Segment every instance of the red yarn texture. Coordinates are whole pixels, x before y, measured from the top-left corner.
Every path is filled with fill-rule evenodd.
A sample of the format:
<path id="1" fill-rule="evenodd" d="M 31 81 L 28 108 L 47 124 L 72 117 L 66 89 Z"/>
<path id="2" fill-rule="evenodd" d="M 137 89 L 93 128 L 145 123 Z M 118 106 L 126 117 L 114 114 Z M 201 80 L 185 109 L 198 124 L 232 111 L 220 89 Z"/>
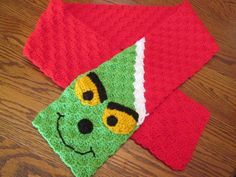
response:
<path id="1" fill-rule="evenodd" d="M 41 16 L 35 30 L 30 36 L 25 46 L 24 55 L 43 71 L 46 75 L 53 79 L 56 83 L 64 88 L 77 76 L 96 67 L 124 49 L 130 46 L 143 37 L 146 37 L 144 66 L 145 72 L 145 88 L 146 106 L 147 110 L 150 114 L 145 121 L 132 137 L 137 143 L 141 145 L 172 168 L 178 170 L 182 170 L 191 158 L 193 152 L 202 131 L 209 117 L 209 112 L 202 106 L 187 97 L 182 93 L 176 89 L 211 59 L 213 55 L 217 52 L 218 48 L 215 42 L 193 10 L 190 4 L 186 2 L 176 6 L 139 6 L 117 5 L 84 5 L 77 3 L 64 3 L 59 0 L 52 0 L 47 9 Z"/>

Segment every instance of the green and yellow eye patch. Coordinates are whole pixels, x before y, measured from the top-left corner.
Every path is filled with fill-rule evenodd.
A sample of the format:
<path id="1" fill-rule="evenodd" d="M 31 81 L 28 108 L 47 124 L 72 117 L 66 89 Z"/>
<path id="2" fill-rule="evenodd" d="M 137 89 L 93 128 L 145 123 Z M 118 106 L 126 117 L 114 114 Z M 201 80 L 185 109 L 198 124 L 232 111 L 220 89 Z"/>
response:
<path id="1" fill-rule="evenodd" d="M 117 103 L 113 102 L 109 102 L 107 107 L 104 112 L 103 118 L 103 122 L 106 127 L 112 132 L 118 134 L 127 134 L 131 132 L 134 128 L 137 123 L 138 119 L 138 114 L 133 110 L 127 107 Z M 107 96 L 105 88 L 96 73 L 92 72 L 90 72 L 90 73 L 82 77 L 76 81 L 75 88 L 75 93 L 78 97 L 80 99 L 81 103 L 85 105 L 92 106 L 97 105 L 104 102 L 106 99 L 107 101 Z"/>
<path id="2" fill-rule="evenodd" d="M 76 81 L 75 90 L 76 95 L 78 96 L 82 104 L 92 106 L 99 104 L 106 100 L 107 98 L 106 92 L 104 87 L 98 76 L 94 72 L 90 72 L 90 73 Z"/>
<path id="3" fill-rule="evenodd" d="M 104 112 L 103 118 L 103 122 L 106 127 L 112 132 L 118 134 L 128 134 L 133 130 L 137 123 L 138 119 L 138 114 L 133 110 L 129 108 L 119 104 L 118 103 L 110 102 Z"/>

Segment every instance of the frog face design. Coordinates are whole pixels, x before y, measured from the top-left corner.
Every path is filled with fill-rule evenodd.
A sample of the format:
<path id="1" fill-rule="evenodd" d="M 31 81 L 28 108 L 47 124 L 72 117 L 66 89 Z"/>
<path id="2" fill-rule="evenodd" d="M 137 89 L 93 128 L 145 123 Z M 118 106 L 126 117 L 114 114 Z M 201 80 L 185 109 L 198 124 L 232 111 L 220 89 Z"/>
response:
<path id="1" fill-rule="evenodd" d="M 134 67 L 136 60 L 136 46 L 134 45 L 115 56 L 109 61 L 104 63 L 94 70 L 90 71 L 79 76 L 67 87 L 60 97 L 39 114 L 33 122 L 34 125 L 48 142 L 55 152 L 59 154 L 62 160 L 71 168 L 73 173 L 77 176 L 90 176 L 95 173 L 96 169 L 102 165 L 109 157 L 115 153 L 118 149 L 132 134 L 138 127 L 138 121 L 140 116 L 135 106 L 135 89 L 134 85 L 135 79 L 134 75 L 135 71 Z"/>
<path id="2" fill-rule="evenodd" d="M 106 92 L 105 88 L 102 83 L 98 76 L 95 72 L 90 72 L 76 80 L 70 87 L 75 88 L 66 90 L 62 97 L 58 101 L 62 100 L 61 104 L 57 104 L 59 107 L 57 111 L 55 111 L 57 118 L 57 131 L 60 138 L 63 144 L 70 149 L 76 153 L 80 155 L 86 155 L 90 158 L 91 157 L 96 157 L 96 153 L 100 151 L 106 152 L 99 145 L 104 138 L 108 141 L 112 141 L 114 139 L 125 140 L 128 134 L 134 130 L 137 124 L 138 114 L 132 109 L 115 102 L 109 101 Z M 83 147 L 84 142 L 89 142 L 84 146 Z M 97 141 L 99 137 L 101 140 Z"/>

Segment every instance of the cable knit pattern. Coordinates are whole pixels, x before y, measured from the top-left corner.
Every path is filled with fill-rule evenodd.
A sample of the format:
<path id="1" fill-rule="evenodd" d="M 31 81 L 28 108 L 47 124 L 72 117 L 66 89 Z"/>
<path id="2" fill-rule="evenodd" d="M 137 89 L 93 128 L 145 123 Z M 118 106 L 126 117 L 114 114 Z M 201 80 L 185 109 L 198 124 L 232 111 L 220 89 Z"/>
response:
<path id="1" fill-rule="evenodd" d="M 56 83 L 64 88 L 75 78 L 80 74 L 91 70 L 143 37 L 145 37 L 145 52 L 144 69 L 146 108 L 150 114 L 140 128 L 132 137 L 137 143 L 148 149 L 158 158 L 159 158 L 174 169 L 182 170 L 190 159 L 200 135 L 208 119 L 209 115 L 208 111 L 200 105 L 189 99 L 180 92 L 175 90 L 180 85 L 200 69 L 217 52 L 218 48 L 213 39 L 197 16 L 188 2 L 184 2 L 176 6 L 139 6 L 117 5 L 84 5 L 77 3 L 64 3 L 58 0 L 52 0 L 47 9 L 41 16 L 34 31 L 30 36 L 26 44 L 24 51 L 24 55 L 42 70 L 45 74 L 53 79 Z"/>

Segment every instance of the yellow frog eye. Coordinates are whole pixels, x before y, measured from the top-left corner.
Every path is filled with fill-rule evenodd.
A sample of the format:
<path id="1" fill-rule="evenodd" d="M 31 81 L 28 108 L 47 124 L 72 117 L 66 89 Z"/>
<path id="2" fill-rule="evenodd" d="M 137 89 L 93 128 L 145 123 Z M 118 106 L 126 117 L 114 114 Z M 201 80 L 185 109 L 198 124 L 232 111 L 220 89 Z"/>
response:
<path id="1" fill-rule="evenodd" d="M 93 72 L 91 72 L 85 76 L 82 77 L 76 81 L 75 88 L 75 93 L 77 97 L 79 97 L 80 100 L 82 104 L 92 106 L 96 105 L 101 103 L 107 99 L 107 95 L 104 87 L 98 76 Z"/>
<path id="2" fill-rule="evenodd" d="M 110 102 L 104 112 L 102 119 L 105 126 L 112 132 L 118 134 L 128 134 L 134 129 L 137 124 L 138 118 L 138 114 L 133 110 L 127 107 L 121 105 L 117 103 L 111 102 Z"/>

